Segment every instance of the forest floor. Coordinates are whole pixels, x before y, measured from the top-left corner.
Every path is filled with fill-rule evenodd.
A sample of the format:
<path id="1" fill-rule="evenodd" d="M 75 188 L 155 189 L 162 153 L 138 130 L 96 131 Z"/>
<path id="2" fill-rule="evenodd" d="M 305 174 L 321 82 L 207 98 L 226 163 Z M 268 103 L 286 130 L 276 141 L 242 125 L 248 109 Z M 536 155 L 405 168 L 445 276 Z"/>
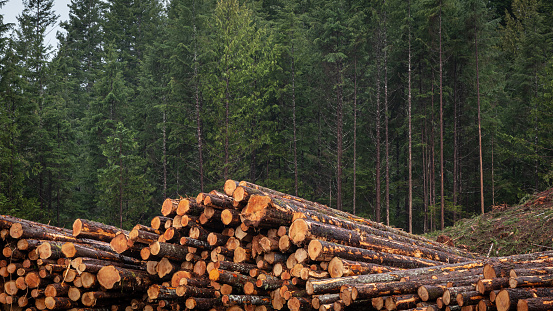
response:
<path id="1" fill-rule="evenodd" d="M 479 254 L 492 257 L 535 252 L 553 250 L 553 188 L 529 197 L 524 203 L 512 206 L 504 205 L 495 206 L 490 212 L 467 219 L 460 220 L 454 226 L 429 234 L 429 238 L 436 239 L 441 235 L 451 238 L 455 246 Z"/>

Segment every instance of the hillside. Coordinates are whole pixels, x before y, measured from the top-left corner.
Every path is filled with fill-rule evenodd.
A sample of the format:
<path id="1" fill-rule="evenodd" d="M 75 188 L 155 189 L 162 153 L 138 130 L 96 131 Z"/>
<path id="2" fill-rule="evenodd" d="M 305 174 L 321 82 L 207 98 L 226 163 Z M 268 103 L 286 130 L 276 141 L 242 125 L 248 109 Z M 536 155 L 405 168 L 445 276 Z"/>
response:
<path id="1" fill-rule="evenodd" d="M 513 206 L 502 205 L 494 207 L 492 211 L 469 219 L 460 220 L 452 227 L 432 233 L 431 237 L 435 239 L 442 234 L 452 239 L 456 247 L 465 248 L 470 251 L 486 256 L 490 251 L 490 246 L 494 243 L 489 257 L 553 250 L 553 188 L 545 191 L 532 196 L 522 204 Z"/>

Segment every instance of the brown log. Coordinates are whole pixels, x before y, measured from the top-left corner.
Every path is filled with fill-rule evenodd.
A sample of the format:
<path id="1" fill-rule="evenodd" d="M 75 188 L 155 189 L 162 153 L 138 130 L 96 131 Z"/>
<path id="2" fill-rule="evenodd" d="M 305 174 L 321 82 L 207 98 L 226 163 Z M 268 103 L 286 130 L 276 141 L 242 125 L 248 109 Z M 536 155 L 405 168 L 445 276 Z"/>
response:
<path id="1" fill-rule="evenodd" d="M 88 238 L 102 241 L 109 242 L 115 237 L 117 233 L 122 232 L 128 235 L 128 231 L 112 226 L 97 222 L 89 220 L 83 219 L 76 219 L 73 224 L 73 229 L 72 233 L 74 237 L 84 238 Z"/>
<path id="2" fill-rule="evenodd" d="M 328 242 L 320 240 L 311 240 L 308 250 L 311 260 L 320 261 L 329 261 L 335 257 L 340 257 L 346 259 L 362 261 L 368 262 L 401 268 L 414 268 L 434 266 L 440 265 L 441 263 L 427 259 L 410 257 L 408 256 L 393 254 L 377 252 L 370 250 Z"/>
<path id="3" fill-rule="evenodd" d="M 161 208 L 161 214 L 166 217 L 177 214 L 176 213 L 177 209 L 179 205 L 180 199 L 172 199 L 168 198 L 164 200 L 164 201 Z"/>
<path id="4" fill-rule="evenodd" d="M 143 230 L 141 230 L 135 227 L 134 229 L 129 232 L 128 238 L 132 241 L 140 242 L 141 243 L 150 244 L 158 240 L 161 234 L 155 233 L 149 231 Z"/>
<path id="5" fill-rule="evenodd" d="M 129 250 L 130 246 L 129 247 L 130 241 L 128 237 L 128 234 L 124 232 L 118 232 L 110 241 L 110 246 L 116 253 L 121 254 Z"/>
<path id="6" fill-rule="evenodd" d="M 57 297 L 67 295 L 68 291 L 69 291 L 70 285 L 66 283 L 53 283 L 55 284 L 51 284 L 47 285 L 44 291 L 44 295 L 47 297 Z"/>
<path id="7" fill-rule="evenodd" d="M 517 311 L 546 311 L 553 310 L 553 297 L 535 297 L 537 298 L 532 298 L 520 299 L 517 304 Z"/>
<path id="8" fill-rule="evenodd" d="M 237 247 L 234 251 L 233 257 L 233 261 L 237 263 L 241 263 L 243 262 L 250 261 L 252 258 L 252 253 L 251 249 L 247 248 Z"/>
<path id="9" fill-rule="evenodd" d="M 221 212 L 221 221 L 224 225 L 229 226 L 234 226 L 239 225 L 241 221 L 240 216 L 240 211 L 235 209 L 229 209 L 231 208 L 227 209 L 226 209 Z"/>
<path id="10" fill-rule="evenodd" d="M 306 310 L 311 310 L 312 308 L 311 302 L 310 299 L 303 297 L 294 297 L 287 301 L 287 306 L 291 311 Z"/>
<path id="11" fill-rule="evenodd" d="M 228 271 L 234 271 L 240 273 L 244 275 L 249 275 L 250 271 L 257 268 L 257 266 L 253 264 L 245 263 L 239 263 L 228 261 L 220 261 L 216 263 L 215 262 L 214 268 L 216 269 L 220 269 Z"/>
<path id="12" fill-rule="evenodd" d="M 248 282 L 255 284 L 256 280 L 246 275 L 235 272 L 219 269 L 215 269 L 209 272 L 209 279 L 221 283 L 226 284 L 243 289 L 244 285 Z"/>
<path id="13" fill-rule="evenodd" d="M 160 279 L 166 277 L 164 276 L 168 275 L 174 271 L 178 271 L 179 267 L 177 264 L 173 263 L 166 257 L 163 257 L 158 263 L 156 267 L 156 272 Z"/>
<path id="14" fill-rule="evenodd" d="M 203 251 L 208 251 L 213 249 L 213 246 L 209 245 L 210 244 L 205 241 L 204 241 L 189 237 L 181 237 L 180 241 L 180 245 L 188 247 L 188 252 L 193 252 L 197 249 L 199 249 Z M 194 251 L 191 251 L 191 249 L 194 249 Z"/>
<path id="15" fill-rule="evenodd" d="M 205 193 L 198 195 L 196 202 L 197 203 L 202 203 L 202 202 L 198 202 L 198 197 L 199 199 L 200 195 L 203 196 L 203 203 L 206 206 L 215 208 L 220 209 L 229 209 L 227 208 L 233 209 L 234 207 L 233 202 L 233 198 L 226 195 L 227 194 L 218 193 L 217 195 L 210 193 Z"/>
<path id="16" fill-rule="evenodd" d="M 496 311 L 497 309 L 495 304 L 489 300 L 487 299 L 482 299 L 478 304 L 478 311 Z"/>
<path id="17" fill-rule="evenodd" d="M 271 301 L 270 297 L 266 296 L 239 295 L 223 295 L 222 300 L 223 304 L 230 305 L 243 304 L 256 305 L 260 305 L 271 306 Z"/>
<path id="18" fill-rule="evenodd" d="M 218 306 L 222 306 L 222 302 L 220 298 L 205 298 L 195 297 L 191 297 L 186 300 L 185 304 L 186 308 L 190 309 L 207 310 Z"/>
<path id="19" fill-rule="evenodd" d="M 476 290 L 482 294 L 487 293 L 493 290 L 496 290 L 504 288 L 509 287 L 509 279 L 507 278 L 496 278 L 494 279 L 482 279 L 477 282 L 476 286 Z"/>
<path id="20" fill-rule="evenodd" d="M 509 279 L 509 287 L 513 288 L 522 287 L 529 287 L 533 286 L 544 287 L 549 287 L 553 286 L 553 275 L 538 275 L 534 276 L 523 276 Z"/>
<path id="21" fill-rule="evenodd" d="M 421 275 L 426 275 L 430 276 L 449 271 L 464 270 L 483 266 L 482 261 L 473 261 L 473 262 L 454 264 L 446 264 L 439 266 L 395 271 L 378 274 L 372 274 L 329 279 L 308 281 L 306 287 L 308 294 L 320 294 L 335 291 L 343 285 L 350 284 L 363 284 L 379 282 L 385 282 L 398 281 L 404 277 L 411 277 Z"/>
<path id="22" fill-rule="evenodd" d="M 318 309 L 319 309 L 321 305 L 326 304 L 334 303 L 336 301 L 340 299 L 340 295 L 336 293 L 331 293 L 333 294 L 314 295 L 312 298 L 311 303 L 313 308 Z"/>
<path id="23" fill-rule="evenodd" d="M 521 268 L 511 269 L 509 273 L 509 277 L 515 278 L 519 276 L 528 276 L 553 274 L 553 267 L 547 266 L 543 267 Z"/>
<path id="24" fill-rule="evenodd" d="M 30 288 L 37 288 L 39 287 L 41 283 L 41 279 L 37 272 L 29 272 L 25 277 L 25 281 L 26 285 Z"/>
<path id="25" fill-rule="evenodd" d="M 461 286 L 457 287 L 451 287 L 446 289 L 442 297 L 443 303 L 446 305 L 453 305 L 457 304 L 457 302 L 456 298 L 459 293 L 466 292 L 474 290 L 474 286 Z"/>
<path id="26" fill-rule="evenodd" d="M 179 202 L 179 205 L 177 209 L 177 215 L 183 215 L 198 216 L 202 213 L 204 209 L 203 205 L 196 203 L 196 201 L 192 199 L 184 199 Z"/>
<path id="27" fill-rule="evenodd" d="M 71 286 L 68 291 L 67 295 L 70 300 L 75 301 L 79 301 L 81 298 L 81 291 L 79 288 L 72 286 Z"/>
<path id="28" fill-rule="evenodd" d="M 207 241 L 210 246 L 222 246 L 226 244 L 230 237 L 224 235 L 220 233 L 214 232 L 212 232 L 208 234 Z"/>
<path id="29" fill-rule="evenodd" d="M 152 219 L 151 223 L 151 227 L 156 230 L 161 230 L 165 228 L 165 223 L 169 221 L 171 221 L 171 219 L 170 217 L 160 216 L 156 216 Z M 185 200 L 181 200 L 182 203 Z"/>
<path id="30" fill-rule="evenodd" d="M 209 298 L 213 298 L 217 297 L 217 292 L 218 291 L 213 288 L 208 288 L 192 286 L 184 285 L 179 285 L 176 289 L 176 294 L 180 297 L 196 297 Z"/>
<path id="31" fill-rule="evenodd" d="M 459 306 L 472 305 L 477 305 L 480 300 L 485 299 L 485 296 L 476 291 L 472 290 L 470 291 L 462 292 L 457 294 L 456 299 L 457 303 Z"/>
<path id="32" fill-rule="evenodd" d="M 553 288 L 541 288 L 510 288 L 501 290 L 497 295 L 495 301 L 496 306 L 498 311 L 506 311 L 512 308 L 516 307 L 517 301 L 521 299 L 533 298 L 538 297 L 549 297 L 553 296 Z"/>
<path id="33" fill-rule="evenodd" d="M 316 239 L 376 251 L 402 255 L 419 258 L 425 258 L 431 260 L 452 263 L 456 263 L 468 261 L 467 258 L 458 256 L 448 253 L 396 241 L 389 239 L 376 236 L 371 233 L 346 229 L 309 219 L 296 219 L 290 227 L 289 235 L 293 243 L 300 245 L 308 241 Z"/>
<path id="34" fill-rule="evenodd" d="M 483 272 L 484 278 L 490 279 L 498 277 L 510 277 L 510 271 L 514 269 L 531 269 L 545 267 L 553 265 L 553 258 L 547 257 L 545 258 L 527 261 L 521 261 L 513 259 L 510 260 L 506 259 L 503 261 L 495 260 L 491 260 L 486 263 L 483 268 Z"/>
<path id="35" fill-rule="evenodd" d="M 45 302 L 46 307 L 51 310 L 69 309 L 77 305 L 75 302 L 66 297 L 46 297 L 44 302 Z"/>
<path id="36" fill-rule="evenodd" d="M 162 257 L 166 257 L 169 259 L 177 261 L 185 261 L 188 253 L 188 248 L 185 246 L 167 243 L 155 242 L 150 245 L 151 254 L 157 256 Z"/>
<path id="37" fill-rule="evenodd" d="M 388 311 L 395 310 L 404 310 L 416 308 L 417 303 L 421 301 L 418 295 L 414 295 L 410 294 L 411 295 L 395 295 L 388 297 L 385 301 L 385 307 Z"/>
<path id="38" fill-rule="evenodd" d="M 417 289 L 417 293 L 423 302 L 424 301 L 433 301 L 437 299 L 438 297 L 442 297 L 446 289 L 446 285 L 422 285 Z"/>
<path id="39" fill-rule="evenodd" d="M 226 195 L 231 196 L 233 196 L 233 194 L 235 190 L 239 185 L 239 182 L 234 180 L 229 180 L 226 180 L 223 188 Z"/>
<path id="40" fill-rule="evenodd" d="M 101 268 L 97 275 L 98 282 L 106 289 L 111 289 L 132 290 L 141 289 L 146 290 L 152 283 L 150 276 L 144 271 L 126 269 L 112 265 Z"/>
<path id="41" fill-rule="evenodd" d="M 192 273 L 188 271 L 181 270 L 174 273 L 173 275 L 170 283 L 171 287 L 176 287 L 180 285 L 184 285 L 187 284 L 187 280 L 193 278 Z"/>
<path id="42" fill-rule="evenodd" d="M 367 274 L 372 274 L 389 272 L 399 270 L 397 268 L 364 262 L 349 260 L 338 257 L 334 257 L 329 263 L 328 268 L 329 273 L 332 278 L 336 278 L 344 276 L 349 276 Z"/>
<path id="43" fill-rule="evenodd" d="M 96 306 L 99 300 L 110 300 L 117 299 L 126 298 L 129 296 L 125 293 L 108 291 L 90 291 L 92 292 L 87 292 L 82 295 L 81 301 L 83 305 L 88 307 L 92 307 Z"/>

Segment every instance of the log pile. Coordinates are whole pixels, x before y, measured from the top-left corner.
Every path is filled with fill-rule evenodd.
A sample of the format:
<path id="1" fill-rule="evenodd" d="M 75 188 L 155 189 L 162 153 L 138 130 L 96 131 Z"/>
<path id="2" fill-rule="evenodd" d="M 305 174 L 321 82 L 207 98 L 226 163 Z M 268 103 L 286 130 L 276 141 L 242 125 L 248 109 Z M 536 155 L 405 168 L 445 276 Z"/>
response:
<path id="1" fill-rule="evenodd" d="M 28 310 L 149 310 L 344 310 L 371 309 L 433 311 L 441 309 L 472 311 L 477 308 L 484 310 L 546 310 L 553 296 L 553 260 L 550 253 L 523 255 L 491 259 L 478 258 L 469 253 L 313 202 L 249 183 L 228 180 L 222 192 L 201 193 L 195 198 L 166 199 L 162 206 L 161 215 L 154 217 L 149 225 L 138 224 L 130 231 L 83 219 L 75 220 L 72 231 L 5 216 L 0 216 L 0 227 L 5 259 L 0 262 L 0 272 L 3 282 L 0 304 Z"/>

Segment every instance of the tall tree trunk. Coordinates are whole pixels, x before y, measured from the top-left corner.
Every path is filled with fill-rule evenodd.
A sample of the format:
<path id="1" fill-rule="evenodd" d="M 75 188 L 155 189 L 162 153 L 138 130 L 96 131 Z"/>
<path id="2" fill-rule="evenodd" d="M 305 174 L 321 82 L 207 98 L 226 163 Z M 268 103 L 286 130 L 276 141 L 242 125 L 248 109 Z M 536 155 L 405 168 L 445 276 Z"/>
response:
<path id="1" fill-rule="evenodd" d="M 162 143 L 163 163 L 163 191 L 162 189 L 163 195 L 163 199 L 167 198 L 167 148 L 166 121 L 166 112 L 165 108 L 168 106 L 164 105 L 163 114 L 162 138 L 163 139 Z M 165 103 L 165 99 L 164 97 L 164 101 Z"/>
<path id="2" fill-rule="evenodd" d="M 443 124 L 443 71 L 442 48 L 442 3 L 440 0 L 439 25 L 439 61 L 440 89 L 439 94 L 440 92 L 440 183 L 441 191 L 440 189 L 441 203 L 441 229 L 444 230 L 445 216 L 445 209 L 444 186 L 444 154 L 443 145 L 444 141 Z"/>
<path id="3" fill-rule="evenodd" d="M 122 154 L 122 138 L 119 142 L 119 166 L 120 174 L 119 195 L 119 201 L 120 205 L 119 216 L 120 219 L 119 228 L 123 228 L 123 175 Z"/>
<path id="4" fill-rule="evenodd" d="M 476 72 L 477 99 L 478 111 L 478 118 L 479 152 L 479 157 L 480 179 L 480 192 L 481 214 L 484 214 L 485 210 L 484 199 L 484 191 L 483 168 L 483 158 L 482 141 L 481 118 L 481 107 L 480 96 L 479 73 L 479 59 L 478 48 L 477 29 L 475 25 L 475 50 Z"/>
<path id="5" fill-rule="evenodd" d="M 385 0 L 383 2 L 384 9 L 383 16 L 383 38 L 384 60 L 384 95 L 385 117 L 385 186 L 386 224 L 390 226 L 390 177 L 389 170 L 390 166 L 389 161 L 389 131 L 388 100 L 388 81 L 387 58 L 387 28 L 386 21 L 387 13 L 385 7 Z"/>
<path id="6" fill-rule="evenodd" d="M 376 161 L 375 165 L 376 173 L 376 195 L 375 214 L 375 218 L 376 222 L 381 222 L 381 217 L 381 179 L 380 175 L 381 175 L 380 169 L 381 161 L 381 146 L 380 142 L 381 128 L 381 118 L 380 95 L 381 72 L 380 65 L 380 54 L 377 49 L 377 55 L 376 60 L 377 64 L 377 74 L 376 87 L 377 91 L 376 106 Z"/>
<path id="7" fill-rule="evenodd" d="M 197 39 L 196 14 L 196 3 L 194 0 L 193 5 L 193 29 L 194 51 L 194 77 L 195 99 L 196 129 L 198 148 L 198 164 L 199 168 L 200 190 L 202 192 L 204 192 L 204 183 L 203 160 L 203 149 L 202 138 L 201 115 L 201 106 L 199 90 L 199 72 L 197 55 L 198 53 Z"/>
<path id="8" fill-rule="evenodd" d="M 296 105 L 295 82 L 295 74 L 296 76 L 295 68 L 295 64 L 294 45 L 292 41 L 291 46 L 291 64 L 292 86 L 292 99 L 293 121 L 293 139 L 294 173 L 294 182 L 295 196 L 298 196 L 298 169 L 297 148 L 297 135 L 296 112 Z"/>
<path id="9" fill-rule="evenodd" d="M 225 98 L 225 131 L 224 140 L 225 138 L 224 145 L 224 171 L 223 175 L 224 181 L 228 179 L 229 154 L 229 127 L 230 119 L 229 121 L 230 115 L 230 100 L 229 71 L 230 71 L 228 63 L 228 54 L 226 57 L 227 66 L 226 64 L 226 74 L 225 81 L 226 85 Z"/>
<path id="10" fill-rule="evenodd" d="M 408 32 L 408 207 L 409 211 L 408 220 L 408 228 L 410 234 L 413 230 L 412 225 L 413 204 L 413 199 L 412 166 L 412 104 L 411 81 L 411 25 L 410 21 L 411 15 L 411 1 L 409 0 L 408 5 L 409 5 L 408 12 L 409 25 Z"/>
<path id="11" fill-rule="evenodd" d="M 356 159 L 357 147 L 357 58 L 355 55 L 354 60 L 354 95 L 353 106 L 354 118 L 353 123 L 354 121 L 353 130 L 353 197 L 352 201 L 353 207 L 353 214 L 356 215 L 356 172 L 357 174 L 356 167 L 357 163 Z"/>
<path id="12" fill-rule="evenodd" d="M 453 205 L 456 206 L 458 199 L 458 153 L 459 155 L 458 148 L 458 100 L 457 76 L 458 78 L 457 71 L 457 59 L 455 56 L 454 61 L 454 86 L 453 90 L 454 108 L 454 125 L 453 138 L 454 142 L 453 159 Z M 454 222 L 456 219 L 456 212 L 454 212 Z"/>
<path id="13" fill-rule="evenodd" d="M 342 76 L 342 70 L 341 61 L 338 61 L 336 65 L 337 73 L 337 85 L 336 89 L 337 103 L 337 109 L 336 113 L 337 121 L 337 208 L 338 210 L 342 210 L 342 167 L 343 145 L 343 98 L 342 89 L 343 85 Z"/>

